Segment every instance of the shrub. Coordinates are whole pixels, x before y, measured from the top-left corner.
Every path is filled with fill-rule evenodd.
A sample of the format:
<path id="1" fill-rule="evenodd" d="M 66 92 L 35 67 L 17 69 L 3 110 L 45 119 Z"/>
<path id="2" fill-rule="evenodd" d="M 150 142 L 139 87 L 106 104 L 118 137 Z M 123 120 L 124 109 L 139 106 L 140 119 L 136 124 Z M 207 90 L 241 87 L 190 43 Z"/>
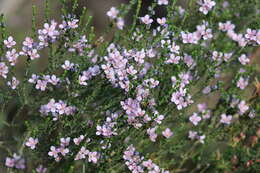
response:
<path id="1" fill-rule="evenodd" d="M 36 7 L 33 8 L 33 34 L 24 39 L 20 50 L 4 23 L 4 16 L 1 17 L 0 61 L 1 91 L 1 109 L 3 113 L 8 112 L 8 105 L 15 102 L 17 109 L 12 122 L 6 122 L 7 127 L 18 121 L 22 121 L 22 129 L 12 128 L 23 132 L 23 137 L 15 142 L 17 147 L 10 147 L 8 141 L 1 144 L 6 157 L 4 162 L 9 172 L 35 172 L 39 173 L 52 172 L 147 172 L 151 173 L 184 172 L 259 172 L 259 135 L 260 91 L 257 77 L 259 66 L 253 61 L 259 57 L 253 54 L 260 42 L 260 29 L 259 2 L 255 0 L 240 1 L 240 0 L 219 1 L 207 0 L 190 0 L 185 8 L 181 7 L 178 0 L 160 0 L 152 1 L 145 15 L 140 16 L 142 0 L 132 0 L 128 3 L 109 9 L 106 14 L 111 23 L 102 36 L 97 37 L 91 23 L 92 19 L 84 8 L 80 16 L 73 15 L 79 4 L 74 0 L 72 8 L 67 8 L 67 1 L 62 0 L 62 23 L 49 19 L 48 1 L 46 1 L 45 22 L 42 29 L 36 29 Z M 35 63 L 40 59 L 47 59 L 48 65 L 41 70 L 35 69 Z M 17 74 L 16 65 L 21 59 L 26 60 L 23 74 Z M 131 25 L 125 25 L 124 19 L 131 9 L 135 10 Z M 167 11 L 166 16 L 157 19 L 155 11 L 159 7 Z"/>

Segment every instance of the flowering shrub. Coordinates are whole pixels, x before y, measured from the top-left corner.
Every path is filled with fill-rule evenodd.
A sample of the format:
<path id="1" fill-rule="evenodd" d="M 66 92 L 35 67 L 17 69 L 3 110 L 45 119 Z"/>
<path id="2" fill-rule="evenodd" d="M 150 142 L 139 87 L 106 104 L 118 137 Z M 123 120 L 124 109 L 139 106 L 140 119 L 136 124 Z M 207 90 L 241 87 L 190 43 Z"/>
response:
<path id="1" fill-rule="evenodd" d="M 85 7 L 79 17 L 73 14 L 77 8 L 77 1 L 74 1 L 72 9 L 67 9 L 65 0 L 62 9 L 63 14 L 61 24 L 49 18 L 48 0 L 46 3 L 46 20 L 42 28 L 37 30 L 34 9 L 32 35 L 25 38 L 20 48 L 5 26 L 3 16 L 1 17 L 0 62 L 1 89 L 0 98 L 2 112 L 7 112 L 9 103 L 16 101 L 17 111 L 14 117 L 23 122 L 23 141 L 16 141 L 17 147 L 9 148 L 8 142 L 0 144 L 5 149 L 3 162 L 9 172 L 35 172 L 39 173 L 56 172 L 127 172 L 139 173 L 144 172 L 154 173 L 187 172 L 256 172 L 260 170 L 259 143 L 260 131 L 259 127 L 260 99 L 259 83 L 257 79 L 259 65 L 253 62 L 259 57 L 253 56 L 253 51 L 260 43 L 260 29 L 259 2 L 255 0 L 242 1 L 238 0 L 190 0 L 186 7 L 181 7 L 178 0 L 156 0 L 152 1 L 145 15 L 139 15 L 142 4 L 142 0 L 133 0 L 118 7 L 113 7 L 105 13 L 111 22 L 103 36 L 96 38 L 91 22 L 92 18 L 87 16 Z M 41 71 L 33 68 L 38 59 L 47 59 L 49 64 Z M 136 9 L 131 26 L 126 26 L 124 19 L 131 9 Z M 23 59 L 26 60 L 24 73 L 16 74 L 16 64 Z M 156 17 L 156 10 L 159 6 L 168 12 L 164 17 Z M 106 39 L 107 35 L 113 35 L 111 40 Z"/>

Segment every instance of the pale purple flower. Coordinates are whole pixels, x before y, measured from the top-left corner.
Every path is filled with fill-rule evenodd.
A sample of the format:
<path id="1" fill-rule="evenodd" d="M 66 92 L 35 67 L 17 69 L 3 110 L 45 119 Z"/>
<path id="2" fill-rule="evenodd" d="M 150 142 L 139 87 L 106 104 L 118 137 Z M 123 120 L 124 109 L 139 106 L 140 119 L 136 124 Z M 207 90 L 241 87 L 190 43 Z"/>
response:
<path id="1" fill-rule="evenodd" d="M 249 107 L 243 99 L 238 105 L 239 113 L 241 115 L 242 115 L 249 110 Z"/>
<path id="2" fill-rule="evenodd" d="M 40 58 L 40 55 L 38 53 L 37 49 L 33 49 L 27 52 L 29 57 L 30 57 L 31 61 L 32 60 Z"/>
<path id="3" fill-rule="evenodd" d="M 168 0 L 158 0 L 158 5 L 168 5 Z"/>
<path id="4" fill-rule="evenodd" d="M 166 128 L 162 133 L 163 136 L 167 138 L 170 138 L 173 134 L 173 132 L 168 128 Z"/>
<path id="5" fill-rule="evenodd" d="M 114 19 L 118 17 L 117 16 L 119 12 L 115 7 L 111 7 L 109 11 L 108 10 L 106 14 L 110 19 Z"/>
<path id="6" fill-rule="evenodd" d="M 56 110 L 56 112 L 60 114 L 61 115 L 65 113 L 67 106 L 67 104 L 62 101 L 59 101 L 59 102 L 55 104 Z"/>
<path id="7" fill-rule="evenodd" d="M 190 122 L 192 122 L 196 127 L 198 124 L 202 119 L 200 116 L 199 117 L 197 113 L 193 113 L 193 115 L 189 118 Z"/>
<path id="8" fill-rule="evenodd" d="M 97 152 L 89 152 L 88 155 L 89 156 L 88 161 L 90 162 L 97 163 L 97 162 L 99 158 L 99 153 Z"/>
<path id="9" fill-rule="evenodd" d="M 161 124 L 163 119 L 164 119 L 164 115 L 158 115 L 154 120 L 157 124 Z"/>
<path id="10" fill-rule="evenodd" d="M 211 87 L 210 86 L 206 86 L 202 91 L 203 94 L 209 94 L 211 91 Z"/>
<path id="11" fill-rule="evenodd" d="M 57 149 L 55 148 L 57 147 L 52 146 L 51 145 L 50 150 L 48 153 L 49 156 L 56 158 L 58 157 L 59 150 Z"/>
<path id="12" fill-rule="evenodd" d="M 15 163 L 14 159 L 10 158 L 11 157 L 6 157 L 5 165 L 8 167 L 13 168 L 15 164 Z"/>
<path id="13" fill-rule="evenodd" d="M 55 113 L 56 111 L 56 104 L 54 99 L 51 99 L 46 106 L 46 108 L 48 109 L 48 113 L 49 112 Z"/>
<path id="14" fill-rule="evenodd" d="M 64 156 L 69 153 L 69 149 L 67 148 L 61 147 L 57 149 L 59 152 L 60 153 Z"/>
<path id="15" fill-rule="evenodd" d="M 6 52 L 6 57 L 7 59 L 10 63 L 10 65 L 14 66 L 17 62 L 19 55 L 16 51 L 16 49 L 12 49 L 12 50 Z"/>
<path id="16" fill-rule="evenodd" d="M 62 66 L 62 68 L 66 70 L 70 70 L 73 69 L 74 65 L 74 63 L 72 63 L 68 60 L 66 60 Z"/>
<path id="17" fill-rule="evenodd" d="M 245 89 L 245 88 L 248 84 L 248 79 L 246 79 L 242 77 L 241 76 L 237 82 L 237 87 L 241 89 L 241 90 Z"/>
<path id="18" fill-rule="evenodd" d="M 245 31 L 248 33 L 245 34 L 245 38 L 251 40 L 252 41 L 256 41 L 257 40 L 256 35 L 257 35 L 257 31 L 249 28 Z"/>
<path id="19" fill-rule="evenodd" d="M 36 87 L 34 88 L 41 90 L 41 91 L 45 91 L 47 85 L 47 81 L 43 80 L 37 80 Z"/>
<path id="20" fill-rule="evenodd" d="M 88 78 L 84 75 L 79 75 L 79 84 L 82 85 L 87 86 L 87 82 L 86 82 Z"/>
<path id="21" fill-rule="evenodd" d="M 229 125 L 231 123 L 232 117 L 231 115 L 221 114 L 221 118 L 220 123 L 226 124 Z"/>
<path id="22" fill-rule="evenodd" d="M 179 62 L 181 58 L 180 56 L 175 56 L 174 54 L 170 54 L 170 58 L 164 62 L 167 64 L 173 64 L 171 63 L 175 64 L 179 64 Z"/>
<path id="23" fill-rule="evenodd" d="M 181 34 L 182 40 L 184 44 L 189 44 L 187 43 L 194 44 L 198 44 L 198 42 L 200 38 L 196 33 L 197 32 L 193 33 L 186 33 L 182 31 Z"/>
<path id="24" fill-rule="evenodd" d="M 189 131 L 188 139 L 189 138 L 193 140 L 197 138 L 198 137 L 198 133 L 195 131 Z"/>
<path id="25" fill-rule="evenodd" d="M 202 104 L 198 104 L 197 107 L 199 111 L 199 112 L 203 112 L 206 111 L 207 106 L 206 103 L 200 103 Z"/>
<path id="26" fill-rule="evenodd" d="M 28 37 L 27 38 L 26 36 L 25 41 L 23 41 L 23 45 L 30 49 L 34 48 L 33 47 L 33 44 L 34 42 L 32 38 Z"/>
<path id="27" fill-rule="evenodd" d="M 81 148 L 79 152 L 78 152 L 74 159 L 74 160 L 78 160 L 85 159 L 88 154 L 89 154 L 89 150 L 87 150 L 84 146 L 82 147 Z"/>
<path id="28" fill-rule="evenodd" d="M 166 21 L 166 18 L 164 17 L 160 18 L 157 18 L 157 23 L 161 25 L 165 25 Z"/>
<path id="29" fill-rule="evenodd" d="M 206 136 L 204 135 L 200 135 L 202 136 L 198 136 L 198 139 L 200 143 L 204 144 L 204 140 Z"/>
<path id="30" fill-rule="evenodd" d="M 61 144 L 59 144 L 63 147 L 65 147 L 69 145 L 70 141 L 71 138 L 69 137 L 65 138 L 61 138 L 60 140 Z"/>
<path id="31" fill-rule="evenodd" d="M 8 66 L 6 66 L 4 62 L 0 62 L 0 76 L 4 77 L 2 78 L 7 78 L 8 70 Z"/>
<path id="32" fill-rule="evenodd" d="M 199 2 L 198 2 L 201 6 L 199 9 L 199 11 L 203 13 L 205 15 L 207 15 L 210 10 L 212 10 L 212 8 L 216 5 L 215 1 L 209 0 L 199 0 Z"/>
<path id="33" fill-rule="evenodd" d="M 243 54 L 238 58 L 240 62 L 242 65 L 246 65 L 249 64 L 250 60 L 245 54 Z"/>
<path id="34" fill-rule="evenodd" d="M 17 77 L 12 77 L 12 80 L 7 82 L 7 85 L 11 87 L 13 90 L 17 88 L 17 87 L 20 83 L 20 81 L 15 78 Z"/>
<path id="35" fill-rule="evenodd" d="M 235 25 L 230 22 L 232 21 L 228 21 L 225 23 L 221 23 L 220 21 L 219 26 L 219 28 L 220 30 L 225 32 L 229 31 L 233 31 L 235 29 Z"/>
<path id="36" fill-rule="evenodd" d="M 73 19 L 72 21 L 68 21 L 67 23 L 68 27 L 73 29 L 78 28 L 78 24 L 76 24 L 80 21 L 77 19 Z"/>
<path id="37" fill-rule="evenodd" d="M 12 168 L 21 169 L 25 169 L 25 160 L 20 156 L 15 153 L 13 154 L 13 158 L 7 157 L 5 163 L 6 166 Z"/>
<path id="38" fill-rule="evenodd" d="M 47 172 L 47 168 L 43 167 L 43 165 L 39 165 L 36 169 L 36 172 L 39 173 L 46 173 Z"/>
<path id="39" fill-rule="evenodd" d="M 145 16 L 140 18 L 143 23 L 147 25 L 151 24 L 153 22 L 153 18 L 152 20 L 149 15 L 145 15 Z"/>
<path id="40" fill-rule="evenodd" d="M 123 28 L 125 24 L 125 23 L 124 19 L 120 17 L 121 18 L 117 18 L 117 20 L 116 25 L 118 29 L 123 30 Z"/>
<path id="41" fill-rule="evenodd" d="M 12 36 L 10 36 L 6 39 L 8 40 L 4 40 L 4 44 L 7 48 L 11 48 L 16 45 L 16 42 L 14 40 Z"/>
<path id="42" fill-rule="evenodd" d="M 48 81 L 49 82 L 54 85 L 57 85 L 60 81 L 60 79 L 55 76 L 57 75 L 52 75 Z"/>
<path id="43" fill-rule="evenodd" d="M 35 139 L 31 137 L 30 137 L 25 144 L 26 146 L 31 148 L 33 151 L 35 149 L 37 144 L 38 144 L 38 140 L 36 137 Z"/>
<path id="44" fill-rule="evenodd" d="M 152 128 L 147 129 L 147 134 L 148 134 L 151 141 L 154 142 L 155 142 L 158 135 L 155 133 L 156 127 Z"/>
<path id="45" fill-rule="evenodd" d="M 253 110 L 251 111 L 250 112 L 248 115 L 250 118 L 254 118 L 256 115 L 255 111 Z"/>
<path id="46" fill-rule="evenodd" d="M 78 138 L 74 138 L 73 141 L 76 145 L 79 145 L 82 140 L 84 140 L 85 137 L 82 135 L 81 134 Z"/>
<path id="47" fill-rule="evenodd" d="M 44 24 L 44 29 L 40 31 L 42 32 L 40 33 L 47 35 L 51 37 L 58 35 L 59 35 L 59 33 L 56 29 L 57 23 L 55 21 L 51 21 L 51 24 L 47 23 Z"/>

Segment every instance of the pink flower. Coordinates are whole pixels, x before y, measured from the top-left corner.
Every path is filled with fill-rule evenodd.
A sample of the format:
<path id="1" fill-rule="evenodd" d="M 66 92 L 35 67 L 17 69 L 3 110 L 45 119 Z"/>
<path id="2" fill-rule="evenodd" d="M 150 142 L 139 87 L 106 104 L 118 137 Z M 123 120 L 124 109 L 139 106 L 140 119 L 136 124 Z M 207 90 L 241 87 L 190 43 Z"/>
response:
<path id="1" fill-rule="evenodd" d="M 189 136 L 187 137 L 193 140 L 197 138 L 198 137 L 198 133 L 195 131 L 189 131 Z"/>
<path id="2" fill-rule="evenodd" d="M 181 58 L 180 56 L 175 56 L 174 54 L 170 54 L 170 58 L 164 62 L 167 64 L 173 64 L 171 63 L 175 64 L 179 64 L 179 62 Z"/>
<path id="3" fill-rule="evenodd" d="M 16 89 L 20 82 L 20 81 L 15 78 L 17 77 L 12 77 L 12 81 L 8 81 L 7 83 L 8 87 L 9 85 L 13 90 Z"/>
<path id="4" fill-rule="evenodd" d="M 243 100 L 238 104 L 239 112 L 239 114 L 242 115 L 249 110 L 249 106 L 245 104 L 247 103 Z"/>
<path id="5" fill-rule="evenodd" d="M 39 173 L 46 173 L 47 172 L 47 168 L 44 168 L 43 165 L 39 165 L 36 169 L 36 172 Z"/>
<path id="6" fill-rule="evenodd" d="M 232 117 L 231 115 L 222 114 L 221 117 L 220 123 L 221 123 L 229 125 L 231 123 Z"/>
<path id="7" fill-rule="evenodd" d="M 99 158 L 99 153 L 97 152 L 89 152 L 88 157 L 89 155 L 88 161 L 90 162 L 97 163 L 97 162 Z"/>
<path id="8" fill-rule="evenodd" d="M 14 167 L 15 163 L 14 159 L 13 159 L 9 157 L 7 157 L 5 163 L 6 166 L 12 168 Z"/>
<path id="9" fill-rule="evenodd" d="M 220 21 L 219 26 L 219 28 L 220 30 L 225 32 L 228 31 L 233 31 L 235 29 L 235 25 L 230 22 L 232 21 L 228 21 L 225 23 L 221 23 Z"/>
<path id="10" fill-rule="evenodd" d="M 63 147 L 64 147 L 68 146 L 70 141 L 70 137 L 66 137 L 68 138 L 61 138 L 60 140 L 62 148 Z"/>
<path id="11" fill-rule="evenodd" d="M 200 39 L 196 33 L 186 33 L 182 31 L 181 34 L 182 39 L 184 44 L 189 44 L 187 43 L 194 44 L 198 44 L 199 39 Z"/>
<path id="12" fill-rule="evenodd" d="M 166 18 L 164 17 L 162 18 L 157 18 L 157 23 L 161 25 L 164 25 L 166 22 Z"/>
<path id="13" fill-rule="evenodd" d="M 116 24 L 118 29 L 123 30 L 123 28 L 125 24 L 124 19 L 120 17 L 121 18 L 117 18 L 117 20 Z"/>
<path id="14" fill-rule="evenodd" d="M 37 51 L 36 49 L 33 49 L 27 52 L 28 53 L 28 57 L 29 55 L 31 60 L 32 60 L 40 58 L 40 56 Z"/>
<path id="15" fill-rule="evenodd" d="M 81 135 L 77 138 L 74 138 L 73 141 L 76 145 L 79 145 L 81 141 L 85 138 L 83 135 Z"/>
<path id="16" fill-rule="evenodd" d="M 202 6 L 199 8 L 199 12 L 200 11 L 205 15 L 209 14 L 208 13 L 216 4 L 214 1 L 210 0 L 200 0 L 198 3 Z"/>
<path id="17" fill-rule="evenodd" d="M 32 74 L 32 77 L 27 81 L 30 83 L 36 83 L 38 78 L 38 76 L 34 74 Z"/>
<path id="18" fill-rule="evenodd" d="M 72 21 L 68 21 L 67 23 L 69 28 L 73 28 L 72 29 L 78 28 L 78 24 L 76 24 L 80 21 L 77 19 L 73 19 Z"/>
<path id="19" fill-rule="evenodd" d="M 162 133 L 163 136 L 167 138 L 169 138 L 173 135 L 172 131 L 168 128 L 166 128 Z"/>
<path id="20" fill-rule="evenodd" d="M 81 147 L 80 151 L 79 151 L 74 159 L 75 160 L 79 160 L 87 158 L 86 157 L 86 155 L 90 154 L 89 153 L 89 149 L 88 151 L 85 147 Z"/>
<path id="21" fill-rule="evenodd" d="M 153 22 L 153 18 L 152 20 L 149 15 L 145 15 L 145 16 L 140 18 L 143 23 L 147 25 L 151 24 Z"/>
<path id="22" fill-rule="evenodd" d="M 7 157 L 5 163 L 6 166 L 12 168 L 21 169 L 25 169 L 25 160 L 15 153 L 13 154 L 13 158 Z"/>
<path id="23" fill-rule="evenodd" d="M 206 136 L 204 135 L 200 135 L 202 136 L 198 136 L 198 139 L 200 143 L 204 144 L 204 140 Z"/>
<path id="24" fill-rule="evenodd" d="M 198 104 L 197 107 L 199 111 L 199 112 L 203 112 L 206 111 L 207 106 L 206 103 L 201 103 L 203 104 Z"/>
<path id="25" fill-rule="evenodd" d="M 241 76 L 237 82 L 237 87 L 241 89 L 241 90 L 245 89 L 245 88 L 248 84 L 248 79 L 246 79 L 242 77 Z"/>
<path id="26" fill-rule="evenodd" d="M 64 156 L 69 153 L 69 149 L 67 148 L 61 147 L 57 149 L 60 153 Z"/>
<path id="27" fill-rule="evenodd" d="M 244 65 L 249 64 L 250 60 L 245 54 L 243 54 L 238 58 L 241 64 Z"/>
<path id="28" fill-rule="evenodd" d="M 109 18 L 111 19 L 115 19 L 117 16 L 119 12 L 115 7 L 111 7 L 109 11 L 106 13 Z"/>
<path id="29" fill-rule="evenodd" d="M 198 124 L 202 119 L 200 116 L 199 117 L 197 113 L 193 113 L 193 115 L 189 118 L 190 122 L 192 122 L 196 127 Z"/>
<path id="30" fill-rule="evenodd" d="M 16 43 L 13 38 L 12 36 L 9 36 L 7 40 L 4 40 L 4 43 L 7 48 L 11 48 L 16 45 Z"/>
<path id="31" fill-rule="evenodd" d="M 245 38 L 251 40 L 252 41 L 256 41 L 257 37 L 256 39 L 257 31 L 255 30 L 253 30 L 249 28 L 245 31 L 248 33 L 245 34 Z"/>
<path id="32" fill-rule="evenodd" d="M 62 66 L 62 68 L 66 70 L 70 70 L 73 69 L 74 65 L 74 63 L 72 63 L 68 60 L 66 60 Z"/>
<path id="33" fill-rule="evenodd" d="M 157 135 L 155 132 L 156 128 L 155 126 L 155 128 L 151 128 L 147 129 L 147 134 L 148 134 L 151 141 L 154 142 L 156 141 Z"/>
<path id="34" fill-rule="evenodd" d="M 168 5 L 168 0 L 158 0 L 158 5 Z"/>
<path id="35" fill-rule="evenodd" d="M 60 79 L 55 76 L 57 75 L 52 75 L 48 81 L 49 82 L 54 85 L 57 85 L 60 81 Z"/>
<path id="36" fill-rule="evenodd" d="M 7 59 L 10 63 L 10 65 L 14 66 L 17 62 L 19 54 L 15 52 L 17 51 L 14 49 L 10 50 L 12 51 L 7 51 L 6 53 L 6 57 Z"/>
<path id="37" fill-rule="evenodd" d="M 42 33 L 51 37 L 56 36 L 54 35 L 58 35 L 58 31 L 55 29 L 57 24 L 57 23 L 53 21 L 52 20 L 51 25 L 47 23 L 44 24 L 44 30 L 43 28 Z"/>
<path id="38" fill-rule="evenodd" d="M 30 137 L 26 143 L 25 144 L 26 146 L 31 148 L 32 150 L 36 148 L 36 144 L 38 144 L 38 140 L 36 137 L 35 139 L 31 137 Z"/>
<path id="39" fill-rule="evenodd" d="M 0 76 L 4 77 L 2 78 L 7 78 L 8 71 L 8 67 L 6 66 L 4 62 L 0 62 Z"/>
<path id="40" fill-rule="evenodd" d="M 23 40 L 23 45 L 29 48 L 30 49 L 34 48 L 33 47 L 33 42 L 34 42 L 32 38 L 28 37 L 26 37 L 24 42 Z"/>
<path id="41" fill-rule="evenodd" d="M 59 150 L 57 149 L 53 146 L 51 146 L 50 149 L 51 151 L 48 152 L 48 155 L 52 157 L 57 158 L 58 156 Z"/>
<path id="42" fill-rule="evenodd" d="M 47 82 L 44 80 L 37 80 L 36 87 L 36 89 L 38 89 L 42 91 L 46 91 L 45 90 L 47 86 Z"/>

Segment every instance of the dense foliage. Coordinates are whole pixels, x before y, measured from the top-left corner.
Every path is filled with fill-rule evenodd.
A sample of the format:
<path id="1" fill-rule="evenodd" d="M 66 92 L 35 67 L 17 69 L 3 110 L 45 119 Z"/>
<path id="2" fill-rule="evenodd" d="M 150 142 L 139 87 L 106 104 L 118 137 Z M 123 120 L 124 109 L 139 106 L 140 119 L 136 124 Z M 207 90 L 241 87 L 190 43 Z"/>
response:
<path id="1" fill-rule="evenodd" d="M 181 7 L 178 0 L 154 0 L 147 9 L 145 15 L 141 16 L 142 0 L 132 0 L 127 4 L 110 8 L 106 14 L 111 23 L 100 38 L 95 35 L 95 30 L 91 25 L 92 19 L 84 7 L 80 16 L 74 15 L 78 5 L 76 0 L 72 1 L 72 7 L 67 9 L 68 1 L 62 0 L 62 22 L 51 21 L 48 1 L 46 0 L 45 21 L 41 30 L 36 28 L 36 7 L 33 7 L 33 20 L 32 35 L 25 38 L 20 47 L 6 28 L 3 15 L 0 20 L 0 67 L 1 89 L 0 95 L 1 117 L 8 113 L 12 103 L 16 105 L 12 116 L 3 120 L 8 128 L 23 134 L 23 138 L 18 140 L 13 136 L 5 137 L 1 143 L 1 154 L 6 158 L 0 162 L 4 164 L 8 172 L 29 172 L 46 173 L 97 172 L 101 173 L 114 172 L 147 172 L 151 173 L 206 172 L 260 172 L 260 165 L 259 139 L 260 135 L 259 117 L 260 111 L 260 99 L 259 66 L 255 60 L 260 58 L 253 54 L 260 42 L 260 2 L 256 0 L 189 0 L 185 7 Z M 125 17 L 131 10 L 135 10 L 130 26 L 125 25 Z M 21 61 L 26 65 L 23 72 L 17 73 L 16 66 Z M 163 8 L 167 13 L 159 18 L 156 13 L 158 8 Z M 44 58 L 48 63 L 38 68 L 37 62 Z M 21 127 L 14 126 L 18 122 L 23 122 Z"/>

